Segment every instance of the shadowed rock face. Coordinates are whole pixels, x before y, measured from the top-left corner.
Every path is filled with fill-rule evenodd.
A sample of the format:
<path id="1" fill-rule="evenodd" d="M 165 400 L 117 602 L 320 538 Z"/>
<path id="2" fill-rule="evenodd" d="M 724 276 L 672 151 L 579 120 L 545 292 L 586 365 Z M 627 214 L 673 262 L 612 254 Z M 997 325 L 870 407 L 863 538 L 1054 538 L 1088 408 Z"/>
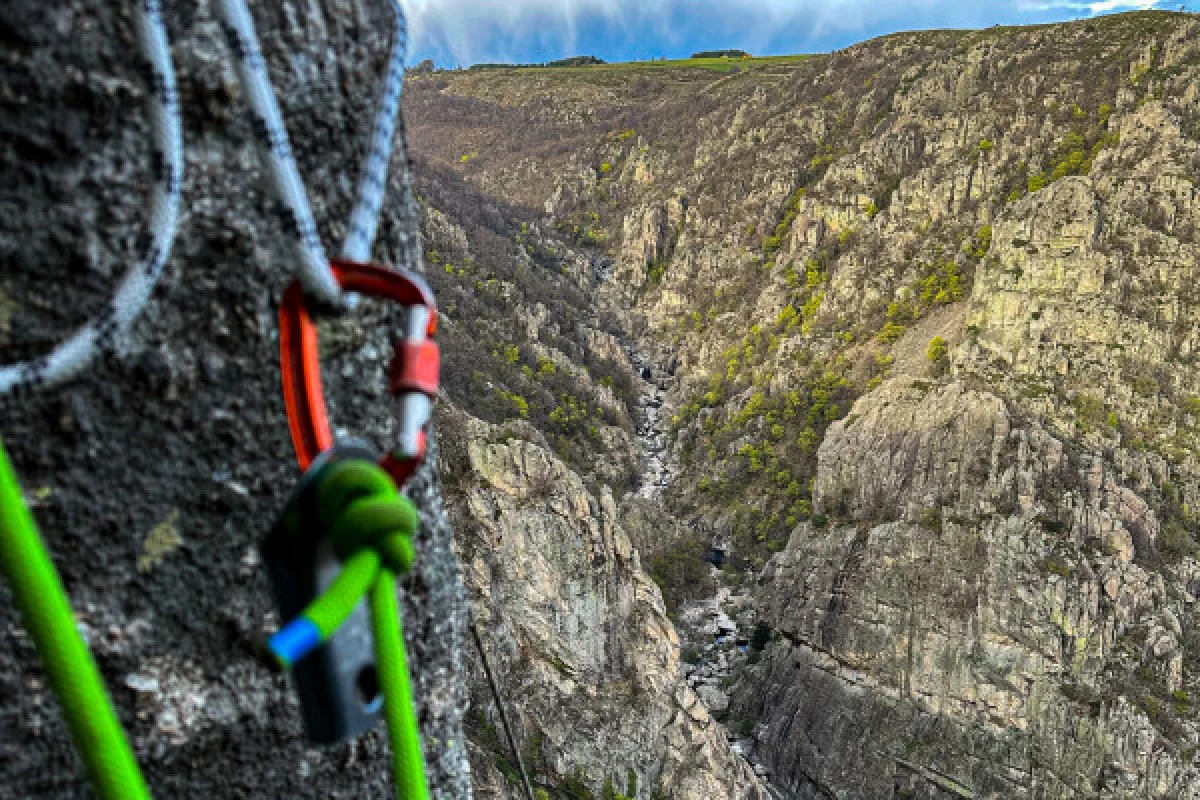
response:
<path id="1" fill-rule="evenodd" d="M 759 720 L 758 745 L 780 775 L 792 775 L 792 788 L 837 787 L 856 796 L 882 796 L 903 783 L 940 776 L 975 793 L 950 796 L 1033 797 L 1032 775 L 1042 775 L 1050 797 L 1100 791 L 1132 791 L 1141 796 L 1193 797 L 1197 772 L 1169 750 L 1137 747 L 1162 735 L 1117 691 L 1118 669 L 1144 665 L 1169 694 L 1181 688 L 1183 657 L 1179 622 L 1188 602 L 1169 596 L 1162 576 L 1132 561 L 1137 546 L 1151 548 L 1158 523 L 1154 513 L 1100 461 L 1065 447 L 1035 422 L 1012 417 L 999 397 L 952 383 L 936 389 L 899 378 L 859 401 L 848 421 L 836 423 L 821 447 L 816 499 L 837 520 L 824 529 L 802 524 L 763 575 L 763 611 L 780 636 L 742 687 L 740 711 Z M 1195 581 L 1194 565 L 1187 567 L 1182 580 Z"/>

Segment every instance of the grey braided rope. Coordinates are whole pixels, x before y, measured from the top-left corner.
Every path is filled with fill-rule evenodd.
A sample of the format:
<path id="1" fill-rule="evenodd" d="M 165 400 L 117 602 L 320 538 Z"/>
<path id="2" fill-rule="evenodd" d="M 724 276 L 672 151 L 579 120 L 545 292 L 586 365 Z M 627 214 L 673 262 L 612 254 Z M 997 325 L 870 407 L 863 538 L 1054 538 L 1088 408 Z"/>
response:
<path id="1" fill-rule="evenodd" d="M 387 183 L 387 178 L 401 100 L 407 44 L 407 28 L 405 15 L 397 0 L 392 0 L 391 4 L 395 15 L 395 28 L 386 75 L 375 113 L 370 147 L 359 180 L 356 205 L 352 213 L 348 234 L 342 248 L 342 256 L 355 261 L 369 261 L 372 243 L 375 237 Z M 402 141 L 402 153 L 407 154 L 406 142 Z M 416 268 L 420 265 L 409 263 L 409 268 Z"/>
<path id="2" fill-rule="evenodd" d="M 252 110 L 254 132 L 274 193 L 285 209 L 284 222 L 299 256 L 297 274 L 306 292 L 315 299 L 333 307 L 341 304 L 341 291 L 331 270 L 299 175 L 252 20 L 244 0 L 219 0 L 216 7 L 228 43 L 236 58 L 236 69 Z M 345 257 L 358 261 L 368 261 L 384 197 L 403 84 L 403 69 L 407 40 L 405 17 L 397 1 L 391 0 L 397 22 L 389 62 L 375 116 L 371 142 L 358 184 L 357 199 L 342 252 Z"/>
<path id="3" fill-rule="evenodd" d="M 141 67 L 147 86 L 147 99 L 153 148 L 151 158 L 153 181 L 149 203 L 150 211 L 148 229 L 137 238 L 139 259 L 124 277 L 108 306 L 92 321 L 82 327 L 48 354 L 24 363 L 0 367 L 0 395 L 53 387 L 73 378 L 104 352 L 112 348 L 118 336 L 126 331 L 147 303 L 169 256 L 176 232 L 184 170 L 181 117 L 174 72 L 158 0 L 138 0 L 133 4 L 136 35 L 142 61 Z"/>

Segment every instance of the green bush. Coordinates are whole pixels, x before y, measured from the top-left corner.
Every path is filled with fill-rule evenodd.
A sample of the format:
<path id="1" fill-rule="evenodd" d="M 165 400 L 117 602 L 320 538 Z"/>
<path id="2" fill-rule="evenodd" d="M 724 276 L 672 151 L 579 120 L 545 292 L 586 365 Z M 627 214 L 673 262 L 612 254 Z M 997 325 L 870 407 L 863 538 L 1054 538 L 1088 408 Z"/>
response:
<path id="1" fill-rule="evenodd" d="M 888 321 L 879 332 L 877 336 L 878 341 L 885 344 L 890 344 L 898 340 L 904 334 L 906 327 L 891 321 Z"/>
<path id="2" fill-rule="evenodd" d="M 1195 554 L 1196 544 L 1186 527 L 1178 518 L 1171 518 L 1163 527 L 1158 544 L 1158 548 L 1161 554 L 1172 563 L 1176 563 L 1184 558 Z"/>
<path id="3" fill-rule="evenodd" d="M 986 255 L 991 246 L 993 231 L 991 225 L 983 225 L 978 230 L 975 237 L 975 246 L 972 253 L 977 259 L 983 259 Z"/>
<path id="4" fill-rule="evenodd" d="M 1078 393 L 1072 401 L 1072 405 L 1075 409 L 1077 422 L 1082 430 L 1089 432 L 1101 428 L 1107 421 L 1107 413 L 1103 401 L 1091 395 Z"/>
<path id="5" fill-rule="evenodd" d="M 958 264 L 950 259 L 936 266 L 923 278 L 919 286 L 920 290 L 919 297 L 922 304 L 931 304 L 942 305 L 952 303 L 962 299 L 964 292 Z"/>
<path id="6" fill-rule="evenodd" d="M 935 336 L 930 340 L 927 350 L 927 357 L 930 362 L 933 372 L 938 375 L 944 374 L 949 365 L 948 346 L 944 338 L 940 336 Z"/>
<path id="7" fill-rule="evenodd" d="M 646 265 L 646 283 L 649 285 L 657 284 L 661 280 L 665 273 L 666 267 L 665 259 L 661 261 L 647 260 Z"/>

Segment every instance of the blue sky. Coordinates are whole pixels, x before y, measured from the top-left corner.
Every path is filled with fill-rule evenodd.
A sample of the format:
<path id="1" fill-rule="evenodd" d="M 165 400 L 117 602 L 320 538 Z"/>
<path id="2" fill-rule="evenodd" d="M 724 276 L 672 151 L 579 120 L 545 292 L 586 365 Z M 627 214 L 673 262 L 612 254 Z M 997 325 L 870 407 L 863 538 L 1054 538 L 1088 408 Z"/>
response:
<path id="1" fill-rule="evenodd" d="M 1200 12 L 1200 0 L 899 0 L 555 0 L 405 0 L 411 31 L 410 64 L 428 57 L 444 68 L 483 62 L 539 62 L 575 55 L 595 55 L 609 61 L 686 57 L 697 50 L 739 48 L 759 55 L 824 52 L 887 33 L 915 29 L 985 27 L 995 24 L 1030 24 L 1074 19 L 1137 9 L 1178 9 L 1181 5 Z"/>

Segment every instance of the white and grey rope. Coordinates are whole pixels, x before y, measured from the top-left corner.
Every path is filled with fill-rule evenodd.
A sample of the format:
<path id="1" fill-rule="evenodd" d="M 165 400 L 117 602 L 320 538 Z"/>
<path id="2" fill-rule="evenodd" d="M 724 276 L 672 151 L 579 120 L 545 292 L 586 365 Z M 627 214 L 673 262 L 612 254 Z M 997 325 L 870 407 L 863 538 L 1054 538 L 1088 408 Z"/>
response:
<path id="1" fill-rule="evenodd" d="M 216 6 L 226 38 L 236 58 L 236 68 L 253 114 L 254 133 L 275 194 L 285 209 L 284 222 L 299 254 L 298 276 L 306 292 L 315 299 L 333 307 L 341 303 L 341 291 L 331 270 L 291 150 L 286 130 L 270 82 L 268 71 L 245 0 L 219 0 Z M 403 71 L 407 34 L 404 15 L 398 3 L 392 0 L 397 24 L 389 62 L 375 116 L 371 142 L 358 184 L 357 199 L 342 252 L 345 257 L 358 261 L 368 261 L 387 184 L 387 175 L 403 83 Z"/>
<path id="2" fill-rule="evenodd" d="M 296 248 L 298 257 L 297 273 L 306 293 L 329 306 L 340 306 L 341 291 L 329 265 L 291 150 L 286 130 L 271 85 L 267 65 L 260 49 L 253 21 L 244 0 L 219 0 L 214 7 L 229 46 L 235 57 L 235 68 L 253 113 L 252 122 L 254 135 L 276 196 L 284 207 L 283 223 Z"/>
<path id="3" fill-rule="evenodd" d="M 141 66 L 147 86 L 147 99 L 153 148 L 151 156 L 153 179 L 149 203 L 150 215 L 148 227 L 136 240 L 139 259 L 124 277 L 108 306 L 92 321 L 79 329 L 50 353 L 25 363 L 0 367 L 0 395 L 55 386 L 76 376 L 101 354 L 112 347 L 118 335 L 128 329 L 147 302 L 167 260 L 176 233 L 184 168 L 181 117 L 176 82 L 158 0 L 137 0 L 133 6 L 137 41 L 143 62 Z"/>
<path id="4" fill-rule="evenodd" d="M 134 17 L 147 87 L 151 133 L 154 144 L 151 161 L 154 178 L 148 229 L 137 239 L 140 259 L 124 278 L 106 309 L 47 355 L 23 363 L 0 367 L 0 397 L 18 391 L 50 388 L 74 377 L 114 344 L 117 336 L 127 330 L 146 304 L 165 266 L 177 229 L 183 173 L 182 125 L 177 89 L 159 0 L 136 0 Z M 330 268 L 292 153 L 251 17 L 244 0 L 220 0 L 216 5 L 228 43 L 237 57 L 236 69 L 254 113 L 254 132 L 268 170 L 274 192 L 285 209 L 284 222 L 300 255 L 298 275 L 308 294 L 332 307 L 340 304 L 342 294 Z M 397 20 L 386 73 L 376 110 L 370 145 L 359 180 L 356 202 L 342 251 L 344 257 L 358 261 L 368 261 L 384 197 L 402 90 L 407 37 L 406 21 L 398 0 L 390 0 Z"/>
<path id="5" fill-rule="evenodd" d="M 368 261 L 376 232 L 387 184 L 387 178 L 403 87 L 404 68 L 407 46 L 407 29 L 405 16 L 397 0 L 391 1 L 395 17 L 395 28 L 386 75 L 375 113 L 371 142 L 358 184 L 356 205 L 352 213 L 349 229 L 342 248 L 343 257 L 356 261 Z"/>

